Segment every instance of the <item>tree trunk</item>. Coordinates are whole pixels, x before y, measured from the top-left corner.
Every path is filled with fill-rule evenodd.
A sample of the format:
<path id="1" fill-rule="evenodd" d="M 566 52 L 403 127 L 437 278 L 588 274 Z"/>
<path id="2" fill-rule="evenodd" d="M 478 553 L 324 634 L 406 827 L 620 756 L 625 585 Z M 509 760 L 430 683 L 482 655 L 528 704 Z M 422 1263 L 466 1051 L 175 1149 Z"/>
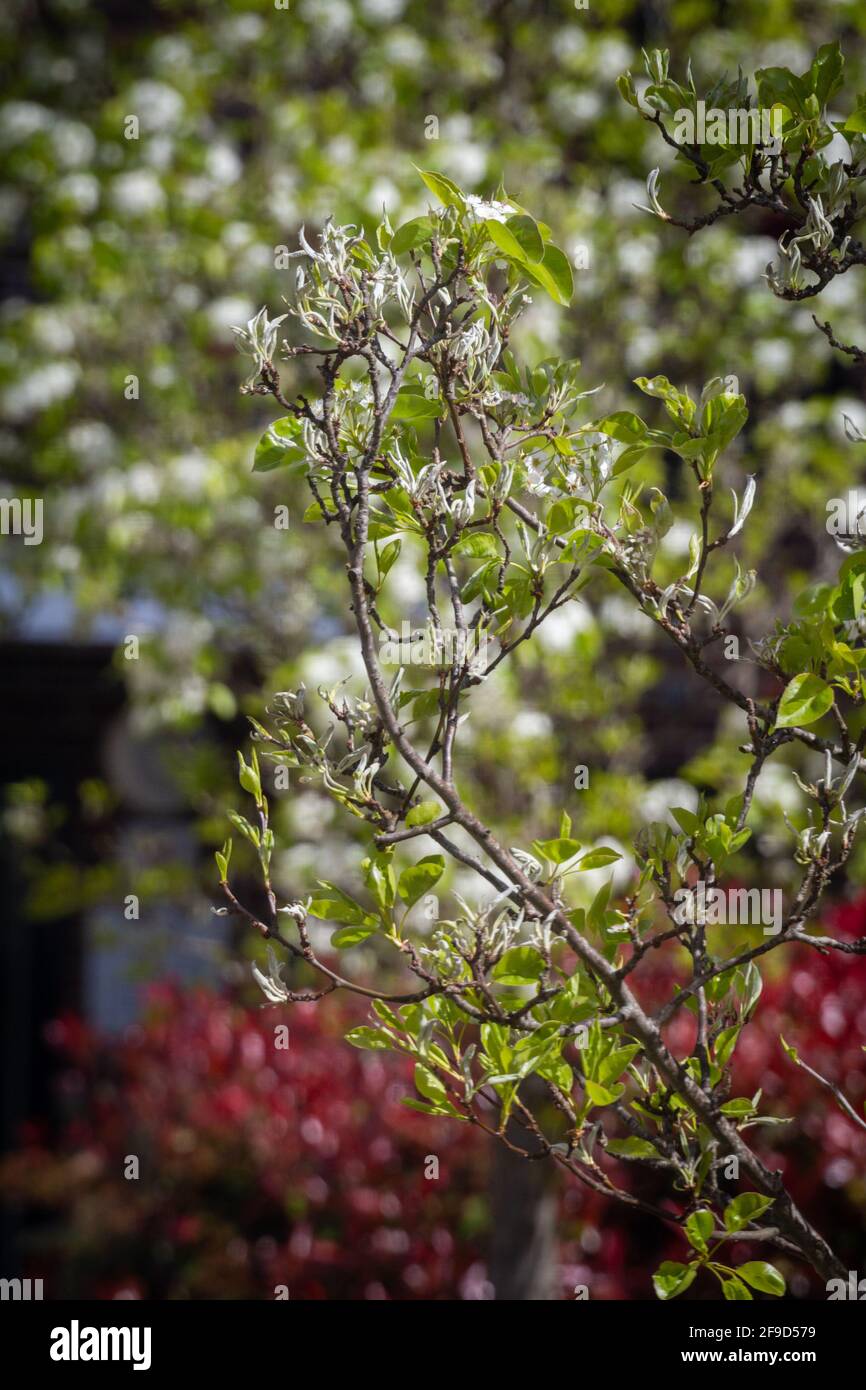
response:
<path id="1" fill-rule="evenodd" d="M 547 1301 L 557 1298 L 556 1175 L 554 1166 L 548 1159 L 530 1160 L 519 1157 L 498 1140 L 493 1140 L 490 1194 L 492 1222 L 490 1246 L 490 1277 L 497 1301 Z M 511 1120 L 506 1131 L 511 1142 L 531 1152 L 537 1145 L 520 1125 Z"/>

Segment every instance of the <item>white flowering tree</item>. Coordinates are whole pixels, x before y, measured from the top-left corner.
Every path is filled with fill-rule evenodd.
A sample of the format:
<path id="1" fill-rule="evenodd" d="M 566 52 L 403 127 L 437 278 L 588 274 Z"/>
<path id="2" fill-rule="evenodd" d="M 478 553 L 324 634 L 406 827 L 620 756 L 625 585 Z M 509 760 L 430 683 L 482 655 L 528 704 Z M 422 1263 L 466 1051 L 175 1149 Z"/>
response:
<path id="1" fill-rule="evenodd" d="M 746 399 L 721 378 L 708 382 L 697 401 L 662 376 L 637 379 L 648 418 L 629 407 L 595 420 L 576 363 L 554 359 L 523 366 L 512 346 L 527 299 L 542 293 L 564 306 L 572 293 L 570 264 L 546 228 L 501 190 L 491 202 L 467 196 L 442 174 L 422 175 L 438 204 L 394 231 L 386 216 L 372 237 L 329 221 L 315 246 L 301 235 L 295 296 L 284 315 L 258 314 L 237 337 L 253 364 L 244 392 L 272 396 L 283 412 L 259 441 L 254 468 L 301 471 L 312 495 L 305 520 L 338 533 L 345 557 L 345 601 L 352 614 L 367 687 L 278 692 L 271 700 L 269 725 L 253 720 L 253 752 L 240 756 L 240 781 L 255 809 L 230 821 L 261 870 L 262 893 L 252 906 L 235 886 L 231 838 L 216 856 L 226 908 L 252 924 L 267 944 L 268 970 L 254 969 L 269 1002 L 291 1004 L 347 990 L 371 999 L 372 1021 L 348 1034 L 355 1047 L 401 1052 L 415 1059 L 416 1109 L 480 1127 L 526 1157 L 542 1154 L 589 1188 L 682 1229 L 684 1257 L 655 1271 L 656 1294 L 668 1300 L 709 1274 L 731 1300 L 785 1292 L 784 1276 L 767 1259 L 739 1259 L 742 1241 L 805 1261 L 827 1280 L 845 1275 L 838 1258 L 748 1142 L 754 1127 L 779 1121 L 754 1097 L 731 1094 L 731 1063 L 743 1028 L 760 1004 L 762 960 L 794 941 L 825 951 L 863 952 L 866 946 L 816 934 L 812 919 L 824 889 L 849 857 L 863 810 L 856 805 L 866 746 L 863 607 L 866 555 L 843 558 L 835 582 L 806 589 L 793 612 L 739 661 L 733 618 L 756 584 L 735 558 L 757 489 L 754 476 L 728 491 L 726 454 L 747 420 Z M 579 777 L 572 806 L 558 808 L 544 837 L 509 847 L 466 798 L 474 696 L 496 681 L 555 612 L 618 585 L 642 622 L 653 625 L 705 687 L 706 699 L 731 706 L 748 764 L 740 792 L 721 803 L 673 808 L 638 836 L 629 861 L 609 845 L 580 843 Z M 798 749 L 817 764 L 813 780 L 800 779 L 807 811 L 789 831 L 795 881 L 778 922 L 753 922 L 749 943 L 732 947 L 704 904 L 725 902 L 725 880 L 757 872 L 750 821 L 757 783 L 770 761 Z M 359 822 L 368 844 L 356 888 L 323 878 L 309 895 L 287 894 L 272 879 L 271 787 L 301 773 Z M 421 658 L 406 655 L 406 606 L 397 577 L 408 560 L 424 580 Z M 676 963 L 668 998 L 652 1010 L 640 1003 L 641 966 L 660 949 Z M 683 473 L 682 504 L 638 480 L 659 450 Z M 687 559 L 673 575 L 659 545 L 674 521 L 689 517 L 693 532 Z M 301 356 L 316 364 L 319 392 L 295 396 L 283 380 Z M 400 989 L 357 974 L 355 951 L 406 976 Z M 640 1196 L 640 1169 L 666 1181 L 670 1201 Z M 688 1010 L 691 1045 L 673 1049 L 669 1029 Z M 474 895 L 449 888 L 454 869 L 475 877 Z M 619 892 L 609 875 L 633 864 Z"/>

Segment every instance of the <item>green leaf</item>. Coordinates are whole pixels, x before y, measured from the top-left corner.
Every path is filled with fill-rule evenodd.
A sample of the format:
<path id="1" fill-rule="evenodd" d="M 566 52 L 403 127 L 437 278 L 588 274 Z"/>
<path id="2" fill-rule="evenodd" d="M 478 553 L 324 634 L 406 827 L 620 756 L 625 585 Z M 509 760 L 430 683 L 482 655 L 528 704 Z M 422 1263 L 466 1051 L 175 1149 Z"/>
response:
<path id="1" fill-rule="evenodd" d="M 722 1067 L 726 1066 L 734 1050 L 742 1025 L 736 1024 L 720 1032 L 714 1046 L 714 1055 L 716 1063 Z"/>
<path id="2" fill-rule="evenodd" d="M 373 1010 L 382 1021 L 398 1031 L 402 1029 L 402 1021 L 398 1013 L 380 1000 L 372 1000 L 372 1006 Z"/>
<path id="3" fill-rule="evenodd" d="M 662 400 L 670 417 L 679 424 L 689 426 L 693 420 L 696 408 L 695 404 L 687 393 L 673 386 L 666 376 L 659 375 L 652 378 L 641 377 L 635 378 L 635 384 L 644 394 Z"/>
<path id="4" fill-rule="evenodd" d="M 377 852 L 362 861 L 365 885 L 374 897 L 379 909 L 388 909 L 393 906 L 396 892 L 396 879 L 392 860 L 387 852 Z M 376 1002 L 372 1007 L 376 1008 Z"/>
<path id="5" fill-rule="evenodd" d="M 736 971 L 734 977 L 734 983 L 737 993 L 742 997 L 742 1008 L 744 1017 L 750 1013 L 760 997 L 763 987 L 763 979 L 755 961 L 750 961 L 745 967 Z"/>
<path id="6" fill-rule="evenodd" d="M 435 886 L 444 871 L 444 858 L 440 855 L 433 855 L 423 858 L 403 871 L 398 879 L 397 890 L 400 896 L 410 907 Z"/>
<path id="7" fill-rule="evenodd" d="M 609 1141 L 606 1146 L 607 1153 L 617 1157 L 629 1159 L 652 1158 L 658 1158 L 659 1154 L 651 1142 L 630 1135 L 627 1139 Z"/>
<path id="8" fill-rule="evenodd" d="M 712 451 L 719 452 L 728 446 L 740 431 L 748 418 L 748 411 L 744 396 L 723 394 L 714 397 L 706 403 L 701 418 L 702 431 L 706 436 Z"/>
<path id="9" fill-rule="evenodd" d="M 621 451 L 616 460 L 610 478 L 617 478 L 637 464 L 644 456 L 651 445 L 642 443 L 631 445 Z"/>
<path id="10" fill-rule="evenodd" d="M 607 847 L 601 847 L 582 856 L 578 863 L 577 867 L 581 872 L 605 867 L 620 860 L 622 855 Z"/>
<path id="11" fill-rule="evenodd" d="M 524 260 L 520 263 L 529 278 L 544 288 L 554 301 L 564 306 L 569 306 L 573 293 L 573 277 L 571 267 L 565 254 L 558 248 L 549 244 L 545 249 L 543 261 L 539 263 Z"/>
<path id="12" fill-rule="evenodd" d="M 786 688 L 779 705 L 775 728 L 780 728 L 811 724 L 826 714 L 833 704 L 833 693 L 830 687 L 816 675 L 809 673 L 801 673 L 793 678 Z"/>
<path id="13" fill-rule="evenodd" d="M 833 613 L 837 620 L 842 621 L 859 618 L 863 611 L 866 594 L 866 555 L 862 551 L 848 557 L 842 565 L 839 574 L 840 585 L 833 593 Z"/>
<path id="14" fill-rule="evenodd" d="M 590 907 L 586 917 L 587 925 L 595 930 L 603 930 L 605 923 L 605 917 L 611 889 L 611 884 L 608 879 L 599 889 Z"/>
<path id="15" fill-rule="evenodd" d="M 653 1284 L 658 1298 L 664 1301 L 674 1298 L 686 1291 L 694 1281 L 697 1271 L 695 1266 L 687 1266 L 681 1263 L 669 1261 L 664 1261 L 653 1276 Z"/>
<path id="16" fill-rule="evenodd" d="M 619 92 L 623 99 L 635 108 L 638 109 L 638 99 L 633 79 L 629 71 L 620 75 L 616 80 L 616 85 Z"/>
<path id="17" fill-rule="evenodd" d="M 255 754 L 253 765 L 246 765 L 240 750 L 237 754 L 239 769 L 239 782 L 242 788 L 253 796 L 258 805 L 262 805 L 262 793 L 260 777 L 255 761 Z"/>
<path id="18" fill-rule="evenodd" d="M 412 828 L 428 824 L 438 819 L 442 812 L 441 804 L 429 799 L 418 804 L 411 809 L 406 818 L 406 828 Z"/>
<path id="19" fill-rule="evenodd" d="M 576 515 L 578 511 L 583 509 L 583 503 L 578 499 L 574 498 L 558 499 L 551 507 L 546 519 L 547 530 L 552 534 L 563 534 L 573 529 L 576 523 Z"/>
<path id="20" fill-rule="evenodd" d="M 416 1087 L 420 1094 L 435 1104 L 441 1104 L 447 1101 L 447 1094 L 444 1084 L 436 1074 L 427 1067 L 420 1063 L 415 1066 L 414 1078 Z"/>
<path id="21" fill-rule="evenodd" d="M 685 399 L 683 394 L 673 387 L 669 379 L 663 375 L 658 375 L 652 378 L 640 377 L 634 379 L 634 383 L 643 393 L 655 398 L 680 404 L 680 398 Z"/>
<path id="22" fill-rule="evenodd" d="M 702 1254 L 707 1253 L 707 1243 L 715 1227 L 715 1222 L 712 1212 L 707 1210 L 701 1210 L 691 1214 L 685 1224 L 685 1231 L 690 1244 Z"/>
<path id="23" fill-rule="evenodd" d="M 648 432 L 648 427 L 642 419 L 633 412 L 625 411 L 620 411 L 603 418 L 596 426 L 597 430 L 615 440 L 630 445 L 635 445 L 644 441 Z"/>
<path id="24" fill-rule="evenodd" d="M 738 1232 L 760 1216 L 772 1205 L 773 1199 L 756 1193 L 747 1192 L 739 1195 L 726 1207 L 724 1214 L 724 1221 L 726 1229 L 732 1233 Z"/>
<path id="25" fill-rule="evenodd" d="M 461 590 L 461 598 L 467 603 L 484 591 L 489 598 L 491 594 L 486 591 L 491 591 L 498 573 L 499 565 L 498 561 L 490 560 L 481 565 L 473 574 Z"/>
<path id="26" fill-rule="evenodd" d="M 375 924 L 360 924 L 340 928 L 330 935 L 331 945 L 338 949 L 345 949 L 361 943 L 376 931 Z"/>
<path id="27" fill-rule="evenodd" d="M 361 1026 L 353 1029 L 345 1035 L 347 1041 L 352 1045 L 358 1048 L 368 1050 L 390 1050 L 394 1048 L 394 1041 L 384 1030 Z"/>
<path id="28" fill-rule="evenodd" d="M 520 214 L 508 218 L 505 224 L 517 243 L 524 258 L 532 263 L 543 262 L 545 249 L 543 240 L 537 224 L 533 218 L 527 214 Z"/>
<path id="29" fill-rule="evenodd" d="M 466 1120 L 465 1116 L 447 1101 L 437 1105 L 419 1101 L 414 1098 L 404 1097 L 400 1100 L 403 1106 L 427 1115 L 445 1115 L 455 1119 Z"/>
<path id="30" fill-rule="evenodd" d="M 572 1069 L 560 1056 L 550 1056 L 541 1062 L 537 1068 L 538 1075 L 551 1081 L 567 1094 L 571 1093 L 574 1079 Z"/>
<path id="31" fill-rule="evenodd" d="M 671 813 L 686 835 L 693 836 L 698 829 L 700 824 L 699 819 L 696 814 L 686 808 L 678 807 L 672 807 Z"/>
<path id="32" fill-rule="evenodd" d="M 621 1085 L 609 1088 L 587 1078 L 584 1084 L 586 1095 L 594 1106 L 602 1107 L 614 1103 L 623 1093 L 625 1088 Z"/>
<path id="33" fill-rule="evenodd" d="M 721 1106 L 721 1113 L 727 1116 L 738 1118 L 745 1118 L 751 1116 L 755 1110 L 755 1106 L 749 1098 L 741 1097 L 730 1100 Z"/>
<path id="34" fill-rule="evenodd" d="M 567 306 L 570 302 L 573 295 L 573 276 L 571 266 L 565 254 L 556 245 L 549 245 L 545 248 L 542 266 L 554 283 L 557 293 L 552 297 L 559 298 L 560 303 Z"/>
<path id="35" fill-rule="evenodd" d="M 510 259 L 517 262 L 521 267 L 525 264 L 526 258 L 522 245 L 510 226 L 495 219 L 491 218 L 485 220 L 484 227 L 488 237 L 501 252 Z"/>
<path id="36" fill-rule="evenodd" d="M 258 441 L 254 457 L 253 471 L 260 473 L 270 471 L 285 464 L 302 461 L 306 453 L 299 442 L 302 436 L 302 424 L 293 416 L 285 416 L 273 422 Z"/>
<path id="37" fill-rule="evenodd" d="M 787 1043 L 783 1036 L 780 1034 L 780 1042 L 785 1053 L 794 1064 L 799 1065 L 800 1063 L 799 1055 L 795 1047 Z"/>
<path id="38" fill-rule="evenodd" d="M 595 1075 L 596 1079 L 605 1086 L 617 1081 L 633 1058 L 639 1050 L 639 1044 L 630 1044 L 613 1049 L 607 1056 L 600 1058 Z"/>
<path id="39" fill-rule="evenodd" d="M 736 1277 L 722 1280 L 722 1290 L 724 1298 L 729 1301 L 752 1301 L 752 1296 L 747 1287 Z"/>
<path id="40" fill-rule="evenodd" d="M 508 1041 L 508 1030 L 502 1024 L 486 1023 L 481 1026 L 481 1039 L 484 1052 L 497 1070 L 504 1072 L 508 1070 L 508 1065 L 511 1059 L 512 1051 Z"/>
<path id="41" fill-rule="evenodd" d="M 244 817 L 233 811 L 228 811 L 227 816 L 233 826 L 251 843 L 258 848 L 260 844 L 260 832 L 250 824 Z"/>
<path id="42" fill-rule="evenodd" d="M 429 399 L 423 394 L 411 388 L 405 388 L 398 392 L 391 414 L 391 418 L 396 421 L 416 421 L 436 418 L 443 410 L 442 402 L 437 398 Z"/>
<path id="43" fill-rule="evenodd" d="M 568 837 L 558 837 L 550 840 L 534 842 L 533 848 L 553 864 L 561 864 L 573 858 L 579 851 L 581 847 L 579 842 Z"/>
<path id="44" fill-rule="evenodd" d="M 542 264 L 545 251 L 544 244 L 534 219 L 527 215 L 512 216 L 504 223 L 496 219 L 490 218 L 485 220 L 485 230 L 489 238 L 503 254 L 531 275 L 535 272 L 545 273 Z"/>
<path id="45" fill-rule="evenodd" d="M 793 112 L 804 114 L 805 103 L 808 95 L 808 88 L 803 78 L 797 77 L 785 67 L 769 67 L 756 70 L 755 77 L 758 88 L 759 105 L 768 108 L 777 103 L 782 103 Z"/>
<path id="46" fill-rule="evenodd" d="M 545 961 L 538 951 L 529 946 L 517 946 L 507 951 L 492 970 L 492 978 L 502 985 L 521 985 L 538 980 L 545 969 Z"/>
<path id="47" fill-rule="evenodd" d="M 496 538 L 491 532 L 473 531 L 465 534 L 454 548 L 454 553 L 474 558 L 499 558 L 499 546 Z"/>
<path id="48" fill-rule="evenodd" d="M 460 189 L 447 177 L 434 171 L 424 171 L 414 166 L 429 190 L 445 205 L 454 207 L 461 211 L 465 210 L 465 199 Z"/>
<path id="49" fill-rule="evenodd" d="M 401 703 L 411 703 L 413 707 L 413 718 L 423 718 L 434 714 L 439 710 L 440 698 L 438 689 L 410 692 L 405 692 L 401 699 Z"/>
<path id="50" fill-rule="evenodd" d="M 321 887 L 327 888 L 327 895 L 315 899 L 309 904 L 308 913 L 317 919 L 375 927 L 375 920 L 362 906 L 336 886 L 321 880 Z"/>
<path id="51" fill-rule="evenodd" d="M 379 579 L 383 581 L 400 555 L 402 546 L 400 540 L 394 540 L 388 544 L 379 552 L 377 544 L 376 549 Z"/>
<path id="52" fill-rule="evenodd" d="M 712 451 L 709 438 L 705 436 L 693 438 L 681 433 L 671 437 L 670 446 L 681 458 L 689 460 L 699 459 L 707 452 Z"/>
<path id="53" fill-rule="evenodd" d="M 820 47 L 810 69 L 809 75 L 814 93 L 823 112 L 830 97 L 841 87 L 844 60 L 839 39 Z"/>
<path id="54" fill-rule="evenodd" d="M 737 1276 L 756 1290 L 777 1296 L 783 1296 L 786 1291 L 786 1283 L 784 1277 L 774 1266 L 764 1261 L 750 1261 L 738 1267 L 736 1271 Z"/>
<path id="55" fill-rule="evenodd" d="M 433 224 L 432 219 L 426 216 L 420 216 L 412 219 L 401 225 L 394 234 L 390 244 L 389 249 L 394 256 L 400 255 L 425 243 L 431 237 L 433 230 Z"/>

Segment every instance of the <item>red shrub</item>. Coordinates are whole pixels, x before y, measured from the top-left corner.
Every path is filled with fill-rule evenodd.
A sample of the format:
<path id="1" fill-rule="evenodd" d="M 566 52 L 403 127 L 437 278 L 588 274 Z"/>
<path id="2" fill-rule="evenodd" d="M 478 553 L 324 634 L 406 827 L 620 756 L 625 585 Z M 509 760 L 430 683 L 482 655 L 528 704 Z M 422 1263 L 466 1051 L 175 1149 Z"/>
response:
<path id="1" fill-rule="evenodd" d="M 51 1039 L 62 1054 L 62 1120 L 56 1137 L 31 1128 L 24 1147 L 3 1165 L 3 1187 L 43 1211 L 41 1223 L 30 1227 L 31 1274 L 46 1277 L 50 1297 L 271 1298 L 280 1284 L 296 1299 L 452 1299 L 490 1296 L 484 1267 L 487 1142 L 480 1133 L 450 1121 L 436 1121 L 402 1107 L 400 1097 L 412 1093 L 411 1064 L 388 1053 L 357 1052 L 342 1035 L 360 1016 L 336 1005 L 295 1006 L 289 1016 L 290 1047 L 275 1046 L 275 1028 L 287 1021 L 283 1010 L 248 1009 L 225 998 L 162 986 L 151 989 L 146 1022 L 118 1041 L 102 1039 L 73 1017 L 54 1024 Z M 866 957 L 821 954 L 806 946 L 782 949 L 766 963 L 764 995 L 735 1055 L 734 1095 L 763 1090 L 762 1110 L 791 1118 L 790 1124 L 747 1131 L 769 1166 L 781 1168 L 796 1199 L 851 1269 L 863 1270 L 866 1239 L 866 1133 L 843 1114 L 827 1091 L 787 1059 L 777 1040 L 781 1032 L 807 1062 L 840 1086 L 859 1114 L 866 1095 Z M 559 1253 L 562 1297 L 586 1283 L 593 1299 L 650 1296 L 650 1274 L 662 1259 L 682 1257 L 683 1240 L 663 1224 L 604 1200 L 573 1181 L 562 1186 Z M 866 899 L 836 910 L 831 926 L 841 937 L 866 935 Z M 671 961 L 658 955 L 642 992 L 646 999 L 668 997 Z M 822 1293 L 818 1280 L 775 1256 L 798 1294 Z M 439 1179 L 425 1178 L 425 1157 L 439 1158 Z M 645 1181 L 620 1163 L 620 1185 Z M 139 1159 L 138 1179 L 123 1176 L 130 1156 Z M 694 1022 L 684 1010 L 676 1027 L 688 1033 Z M 742 1259 L 767 1253 L 741 1246 Z"/>
<path id="2" fill-rule="evenodd" d="M 298 1005 L 291 1013 L 289 1049 L 276 1047 L 274 1027 L 286 1021 L 282 1010 L 248 1010 L 220 997 L 162 986 L 150 990 L 148 1020 L 117 1043 L 100 1040 L 72 1017 L 53 1025 L 53 1040 L 69 1063 L 60 1080 L 66 1119 L 56 1145 L 31 1141 L 5 1165 L 4 1186 L 55 1212 L 61 1222 L 47 1232 L 50 1255 L 36 1260 L 55 1296 L 184 1298 L 274 1297 L 275 1286 L 286 1285 L 291 1298 L 460 1298 L 460 1282 L 478 1256 L 479 1233 L 485 1214 L 482 1201 L 484 1144 L 464 1127 L 414 1114 L 399 1103 L 411 1090 L 411 1067 L 394 1058 L 354 1050 L 342 1040 L 346 1012 Z M 424 1176 L 427 1155 L 439 1158 L 439 1179 Z M 138 1179 L 123 1176 L 129 1155 L 139 1159 Z"/>

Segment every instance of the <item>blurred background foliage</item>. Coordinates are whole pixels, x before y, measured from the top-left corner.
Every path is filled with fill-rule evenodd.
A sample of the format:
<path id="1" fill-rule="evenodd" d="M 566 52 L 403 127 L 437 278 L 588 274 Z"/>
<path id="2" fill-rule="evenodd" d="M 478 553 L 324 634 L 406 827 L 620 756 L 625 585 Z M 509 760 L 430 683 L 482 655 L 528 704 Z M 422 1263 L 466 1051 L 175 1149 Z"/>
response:
<path id="1" fill-rule="evenodd" d="M 171 932 L 197 922 L 207 936 L 214 879 L 210 850 L 223 839 L 235 772 L 232 751 L 273 690 L 333 683 L 357 671 L 340 559 L 328 535 L 301 521 L 308 499 L 296 477 L 251 474 L 252 446 L 274 410 L 237 394 L 244 370 L 229 332 L 266 302 L 276 312 L 294 272 L 277 268 L 278 252 L 329 217 L 373 226 L 385 206 L 395 226 L 427 205 L 414 165 L 442 170 L 468 191 L 491 193 L 499 183 L 543 218 L 579 264 L 572 308 L 560 311 L 539 296 L 524 321 L 520 350 L 533 361 L 556 352 L 581 359 L 589 413 L 634 406 L 633 376 L 663 373 L 696 394 L 709 377 L 736 375 L 752 415 L 726 467 L 731 486 L 756 473 L 758 498 L 742 543 L 761 581 L 742 618 L 742 644 L 768 630 L 806 581 L 834 574 L 841 555 L 825 531 L 826 503 L 863 479 L 862 457 L 842 433 L 843 410 L 866 428 L 862 369 L 835 354 L 810 322 L 813 307 L 849 342 L 861 326 L 861 280 L 849 273 L 810 306 L 776 301 L 762 277 L 781 229 L 771 216 L 720 224 L 691 240 L 640 211 L 648 170 L 661 164 L 667 207 L 693 210 L 696 198 L 652 130 L 619 98 L 614 80 L 625 68 L 641 71 L 640 46 L 670 47 L 675 74 L 691 59 L 698 83 L 773 62 L 804 68 L 820 43 L 842 39 L 849 101 L 866 84 L 865 11 L 860 1 L 589 0 L 589 6 L 528 0 L 292 0 L 284 10 L 262 0 L 92 4 L 85 0 L 10 0 L 0 18 L 3 286 L 0 362 L 0 494 L 44 498 L 46 540 L 38 547 L 3 538 L 0 589 L 4 650 L 39 642 L 110 650 L 118 694 L 93 763 L 63 794 L 21 748 L 6 779 L 4 820 L 30 919 L 47 925 L 101 908 L 108 933 L 124 931 L 123 896 L 138 895 L 143 927 L 167 906 Z M 699 788 L 731 794 L 741 771 L 734 727 L 603 579 L 543 628 L 473 699 L 473 757 L 460 768 L 475 807 L 515 843 L 554 833 L 554 807 L 566 804 L 580 840 L 620 844 L 672 804 L 692 804 Z M 285 894 L 302 895 L 323 869 L 349 889 L 358 866 L 354 830 L 317 791 L 298 784 L 273 798 L 279 845 L 275 876 Z M 768 770 L 758 785 L 754 873 L 784 885 L 790 847 L 780 812 L 796 817 L 800 798 L 793 776 Z M 145 784 L 148 814 L 170 807 L 177 833 L 149 824 L 129 839 L 127 811 Z M 690 526 L 678 520 L 664 541 L 672 564 L 687 551 Z M 663 463 L 642 473 L 682 500 L 681 478 Z M 406 618 L 412 622 L 420 580 L 404 565 Z M 234 941 L 217 969 L 224 985 L 239 982 Z M 848 898 L 866 873 L 862 852 L 838 892 Z M 591 768 L 589 789 L 573 790 L 574 768 Z M 291 389 L 315 388 L 293 364 Z M 278 506 L 290 509 L 289 531 L 274 526 Z M 129 635 L 140 640 L 138 659 L 125 659 Z"/>

